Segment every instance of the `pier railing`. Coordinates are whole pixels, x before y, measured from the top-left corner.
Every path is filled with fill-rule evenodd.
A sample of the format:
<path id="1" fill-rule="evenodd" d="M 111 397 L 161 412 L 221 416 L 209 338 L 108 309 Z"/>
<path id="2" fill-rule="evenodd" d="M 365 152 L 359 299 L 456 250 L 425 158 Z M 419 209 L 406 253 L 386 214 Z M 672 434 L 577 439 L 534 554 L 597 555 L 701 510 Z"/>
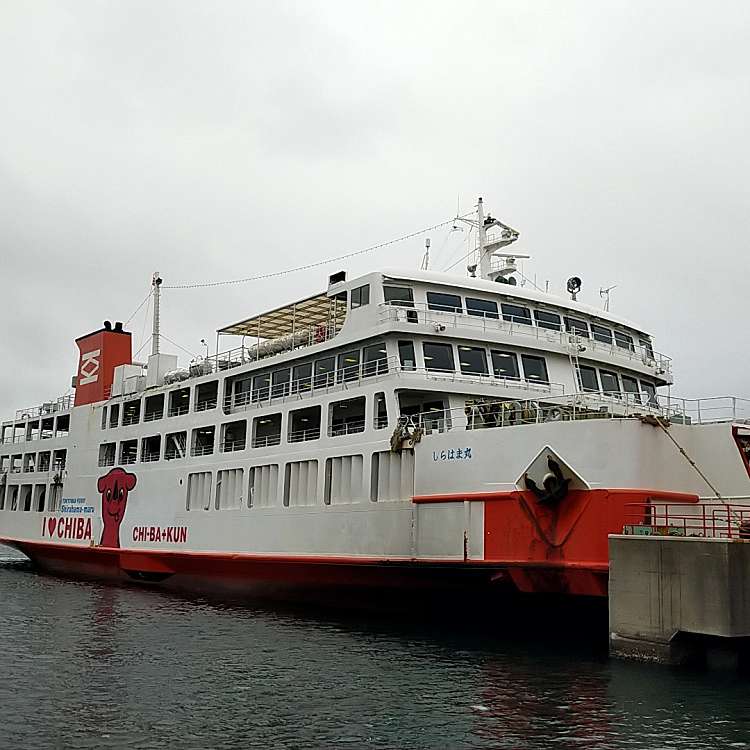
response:
<path id="1" fill-rule="evenodd" d="M 644 503 L 631 503 L 626 506 L 625 519 L 623 533 L 629 535 L 654 536 L 670 536 L 750 540 L 750 496 L 733 496 L 720 499 L 714 498 L 699 498 L 697 503 L 681 503 L 661 501 L 656 497 Z"/>

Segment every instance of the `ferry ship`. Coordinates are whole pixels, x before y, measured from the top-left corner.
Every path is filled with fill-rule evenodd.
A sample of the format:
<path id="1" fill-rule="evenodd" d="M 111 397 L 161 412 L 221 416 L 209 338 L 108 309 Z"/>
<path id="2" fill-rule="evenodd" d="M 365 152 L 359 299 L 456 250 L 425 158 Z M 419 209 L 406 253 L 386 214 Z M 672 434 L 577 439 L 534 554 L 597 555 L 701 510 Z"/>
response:
<path id="1" fill-rule="evenodd" d="M 659 517 L 658 508 L 678 503 L 698 525 L 709 518 L 738 533 L 730 505 L 750 494 L 750 426 L 746 400 L 731 397 L 688 401 L 672 396 L 672 361 L 657 351 L 647 330 L 617 315 L 577 301 L 581 280 L 571 277 L 566 298 L 519 283 L 518 257 L 509 250 L 519 233 L 484 213 L 481 198 L 476 217 L 460 219 L 476 230 L 477 251 L 467 277 L 430 271 L 381 269 L 350 279 L 344 271 L 331 275 L 319 293 L 219 328 L 216 353 L 179 368 L 177 357 L 160 350 L 160 275 L 153 275 L 153 350 L 146 363 L 133 362 L 131 334 L 116 322 L 76 339 L 79 356 L 73 394 L 19 412 L 0 426 L 0 542 L 22 551 L 43 571 L 72 576 L 128 581 L 183 590 L 293 597 L 432 592 L 444 597 L 472 591 L 488 596 L 506 590 L 603 597 L 608 589 L 608 534 L 659 528 L 680 534 L 679 525 Z"/>

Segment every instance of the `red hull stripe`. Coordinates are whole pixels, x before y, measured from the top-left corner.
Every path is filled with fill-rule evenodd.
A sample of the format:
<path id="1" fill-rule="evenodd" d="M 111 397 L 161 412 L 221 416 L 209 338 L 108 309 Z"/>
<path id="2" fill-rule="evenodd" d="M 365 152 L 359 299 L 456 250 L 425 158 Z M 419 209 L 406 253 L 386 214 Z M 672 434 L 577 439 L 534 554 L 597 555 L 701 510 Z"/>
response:
<path id="1" fill-rule="evenodd" d="M 495 491 L 464 493 L 450 493 L 412 496 L 413 503 L 420 504 L 471 501 L 495 501 L 517 499 L 522 495 L 522 490 L 512 490 L 510 491 Z M 610 495 L 631 495 L 636 494 L 679 503 L 698 503 L 698 495 L 689 493 L 639 488 L 596 488 L 596 491 L 605 491 Z"/>

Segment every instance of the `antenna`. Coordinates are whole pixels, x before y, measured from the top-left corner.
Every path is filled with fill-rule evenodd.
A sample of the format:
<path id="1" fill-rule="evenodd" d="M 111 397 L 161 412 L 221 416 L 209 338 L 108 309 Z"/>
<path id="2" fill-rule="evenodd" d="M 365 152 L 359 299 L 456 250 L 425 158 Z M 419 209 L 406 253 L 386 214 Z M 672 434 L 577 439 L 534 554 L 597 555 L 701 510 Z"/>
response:
<path id="1" fill-rule="evenodd" d="M 430 257 L 429 259 L 430 247 L 430 238 L 428 237 L 425 241 L 425 250 L 420 267 L 421 270 L 429 270 L 429 263 Z"/>
<path id="2" fill-rule="evenodd" d="M 604 306 L 603 310 L 609 312 L 610 308 L 610 294 L 613 289 L 617 288 L 617 285 L 613 285 L 607 288 L 600 288 L 599 293 L 600 293 L 600 297 L 605 299 Z"/>

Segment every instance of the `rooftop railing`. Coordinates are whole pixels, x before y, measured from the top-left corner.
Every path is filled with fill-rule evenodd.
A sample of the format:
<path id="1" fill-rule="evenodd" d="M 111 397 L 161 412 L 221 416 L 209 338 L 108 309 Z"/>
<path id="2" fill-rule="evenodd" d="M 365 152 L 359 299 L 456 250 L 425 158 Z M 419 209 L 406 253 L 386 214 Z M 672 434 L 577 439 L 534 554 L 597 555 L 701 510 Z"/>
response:
<path id="1" fill-rule="evenodd" d="M 69 394 L 60 397 L 53 401 L 46 402 L 41 405 L 17 410 L 15 414 L 15 421 L 20 421 L 32 418 L 44 417 L 53 415 L 61 411 L 67 410 L 72 408 L 74 404 L 75 394 Z"/>

